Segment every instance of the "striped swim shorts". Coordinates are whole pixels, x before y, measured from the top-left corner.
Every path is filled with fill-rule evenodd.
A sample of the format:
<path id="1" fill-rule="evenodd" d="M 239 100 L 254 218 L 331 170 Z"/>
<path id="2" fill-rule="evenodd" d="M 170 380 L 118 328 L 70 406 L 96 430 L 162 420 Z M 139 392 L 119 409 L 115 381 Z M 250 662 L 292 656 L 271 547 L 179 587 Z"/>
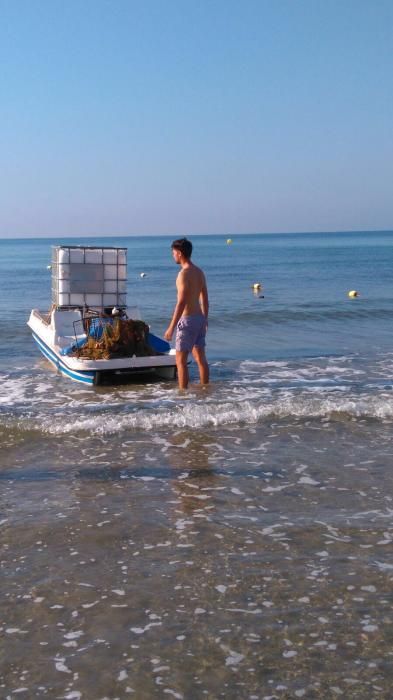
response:
<path id="1" fill-rule="evenodd" d="M 206 318 L 202 313 L 193 315 L 181 317 L 177 325 L 176 342 L 176 350 L 190 352 L 193 347 L 203 348 L 205 347 L 206 325 Z"/>

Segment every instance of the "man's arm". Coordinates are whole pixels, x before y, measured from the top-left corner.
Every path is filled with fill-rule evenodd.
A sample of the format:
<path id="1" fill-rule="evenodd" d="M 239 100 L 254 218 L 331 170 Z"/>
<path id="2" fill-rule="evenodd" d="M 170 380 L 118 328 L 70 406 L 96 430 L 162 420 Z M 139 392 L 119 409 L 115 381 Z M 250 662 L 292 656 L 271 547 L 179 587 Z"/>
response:
<path id="1" fill-rule="evenodd" d="M 187 302 L 187 293 L 186 286 L 184 280 L 183 272 L 180 272 L 177 281 L 177 303 L 174 310 L 171 322 L 164 334 L 164 338 L 169 341 L 171 340 L 175 329 L 178 322 L 183 312 Z"/>

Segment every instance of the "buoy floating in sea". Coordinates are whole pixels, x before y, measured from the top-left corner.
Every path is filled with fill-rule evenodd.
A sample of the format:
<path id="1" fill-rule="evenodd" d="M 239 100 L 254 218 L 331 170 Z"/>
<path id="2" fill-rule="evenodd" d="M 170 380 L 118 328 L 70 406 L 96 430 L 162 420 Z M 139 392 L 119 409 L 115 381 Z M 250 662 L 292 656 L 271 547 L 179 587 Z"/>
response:
<path id="1" fill-rule="evenodd" d="M 230 238 L 229 237 L 226 241 L 227 244 L 229 245 L 233 243 L 233 240 Z"/>
<path id="2" fill-rule="evenodd" d="M 142 278 L 146 277 L 146 273 L 145 272 L 141 272 L 143 273 L 140 273 L 140 277 Z"/>
<path id="3" fill-rule="evenodd" d="M 254 283 L 252 286 L 252 288 L 256 291 L 260 290 L 262 286 L 261 283 Z"/>
<path id="4" fill-rule="evenodd" d="M 359 296 L 359 295 L 358 291 L 354 290 L 352 290 L 348 292 L 348 297 L 351 298 L 355 298 Z"/>

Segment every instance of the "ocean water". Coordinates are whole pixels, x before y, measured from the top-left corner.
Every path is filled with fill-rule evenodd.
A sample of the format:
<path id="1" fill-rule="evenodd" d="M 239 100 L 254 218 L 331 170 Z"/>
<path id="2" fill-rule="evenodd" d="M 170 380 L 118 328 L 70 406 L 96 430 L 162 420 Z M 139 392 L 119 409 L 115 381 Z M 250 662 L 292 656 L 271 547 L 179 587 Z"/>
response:
<path id="1" fill-rule="evenodd" d="M 128 304 L 137 303 L 154 333 L 163 334 L 175 304 L 176 267 L 171 257 L 169 237 L 0 241 L 0 454 L 2 570 L 0 640 L 0 696 L 6 698 L 64 698 L 88 700 L 144 699 L 156 698 L 270 700 L 277 698 L 391 698 L 393 678 L 393 440 L 393 232 L 232 236 L 232 246 L 224 236 L 195 236 L 193 260 L 206 271 L 211 303 L 207 351 L 211 369 L 211 385 L 201 389 L 192 365 L 190 389 L 182 394 L 173 382 L 132 383 L 109 387 L 84 387 L 57 374 L 38 352 L 25 325 L 31 308 L 50 308 L 50 245 L 62 243 L 128 246 Z M 356 299 L 347 298 L 350 289 L 360 292 Z M 263 288 L 255 293 L 251 286 L 259 281 Z"/>

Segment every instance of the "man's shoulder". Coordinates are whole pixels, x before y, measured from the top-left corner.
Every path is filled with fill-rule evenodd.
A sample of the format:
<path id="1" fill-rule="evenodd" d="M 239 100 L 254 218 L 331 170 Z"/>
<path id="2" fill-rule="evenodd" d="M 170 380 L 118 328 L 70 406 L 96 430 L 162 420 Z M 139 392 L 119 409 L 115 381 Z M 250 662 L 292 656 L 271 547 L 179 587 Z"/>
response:
<path id="1" fill-rule="evenodd" d="M 198 277 L 202 284 L 206 283 L 205 282 L 205 275 L 202 269 L 198 267 L 195 266 L 196 276 Z"/>
<path id="2" fill-rule="evenodd" d="M 203 272 L 201 268 L 200 268 L 194 264 L 192 266 L 183 270 L 183 272 L 187 273 L 187 276 L 192 277 L 203 276 Z"/>
<path id="3" fill-rule="evenodd" d="M 189 267 L 183 268 L 179 271 L 177 279 L 180 282 L 187 283 L 187 281 L 200 280 L 204 282 L 205 277 L 203 272 L 200 268 L 193 264 L 193 265 Z"/>

